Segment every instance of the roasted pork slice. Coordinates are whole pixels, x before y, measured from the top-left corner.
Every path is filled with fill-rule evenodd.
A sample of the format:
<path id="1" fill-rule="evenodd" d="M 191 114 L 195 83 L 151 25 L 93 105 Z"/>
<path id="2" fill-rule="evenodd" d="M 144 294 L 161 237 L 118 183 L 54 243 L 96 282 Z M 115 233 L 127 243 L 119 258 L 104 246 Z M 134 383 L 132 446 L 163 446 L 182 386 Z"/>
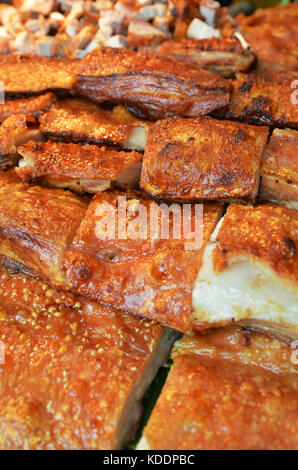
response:
<path id="1" fill-rule="evenodd" d="M 0 73 L 2 84 L 4 88 L 6 98 L 22 96 L 38 95 L 47 91 L 64 92 L 69 92 L 73 89 L 78 63 L 76 60 L 65 58 L 49 58 L 32 55 L 2 55 L 0 58 Z"/>
<path id="2" fill-rule="evenodd" d="M 258 124 L 273 125 L 279 127 L 288 127 L 298 129 L 298 108 L 296 100 L 295 82 L 295 76 L 292 72 L 285 73 L 273 75 L 271 81 L 261 79 L 261 78 L 250 76 L 247 78 L 232 81 L 233 89 L 231 95 L 231 99 L 227 107 L 222 111 L 215 113 L 219 116 L 223 117 L 243 120 Z"/>
<path id="3" fill-rule="evenodd" d="M 152 47 L 152 52 L 160 56 L 164 56 L 176 59 L 180 61 L 185 62 L 197 67 L 208 69 L 225 77 L 233 76 L 237 72 L 245 72 L 252 66 L 255 61 L 255 55 L 251 49 L 243 49 L 238 39 L 232 37 L 228 38 L 224 37 L 220 38 L 212 37 L 213 38 L 200 40 L 184 39 L 180 41 L 166 41 L 157 47 L 155 52 Z"/>
<path id="4" fill-rule="evenodd" d="M 76 99 L 69 99 L 55 103 L 52 107 L 49 112 L 45 113 L 40 119 L 42 134 L 47 138 L 70 141 L 79 143 L 100 144 L 112 145 L 131 150 L 144 150 L 148 132 L 149 124 L 144 121 L 135 118 L 131 113 L 121 106 L 117 106 L 110 110 L 102 108 L 86 100 Z"/>
<path id="5" fill-rule="evenodd" d="M 263 153 L 268 135 L 268 128 L 255 126 L 229 121 L 222 121 L 206 117 L 192 119 L 174 118 L 158 121 L 152 128 L 147 142 L 142 169 L 141 185 L 144 190 L 154 196 L 183 200 L 188 199 L 214 200 L 214 199 L 254 201 L 258 191 L 260 170 Z"/>
<path id="6" fill-rule="evenodd" d="M 14 167 L 6 171 L 4 171 L 0 170 L 0 188 L 8 184 L 20 183 L 21 181 L 17 174 Z"/>
<path id="7" fill-rule="evenodd" d="M 275 201 L 281 201 L 294 208 L 298 209 L 298 131 L 284 129 L 286 130 L 275 129 L 265 150 L 264 159 L 261 171 L 261 183 L 259 195 L 261 199 Z"/>
<path id="8" fill-rule="evenodd" d="M 18 114 L 29 115 L 38 118 L 45 112 L 49 110 L 49 109 L 56 100 L 55 94 L 49 92 L 42 95 L 25 98 L 10 100 L 6 101 L 2 104 L 0 104 L 0 123 L 6 119 L 13 114 Z"/>
<path id="9" fill-rule="evenodd" d="M 142 154 L 134 151 L 130 152 L 118 151 L 105 146 L 87 145 L 82 145 L 71 143 L 62 143 L 50 141 L 43 143 L 29 142 L 18 148 L 18 153 L 23 157 L 19 162 L 17 173 L 22 180 L 27 183 L 45 184 L 45 185 L 63 188 L 68 188 L 80 193 L 84 192 L 95 193 L 103 191 L 109 188 L 112 183 L 127 188 L 137 187 L 140 178 Z"/>
<path id="10" fill-rule="evenodd" d="M 114 310 L 72 295 L 56 291 L 43 282 L 19 276 L 11 276 L 0 270 L 0 337 L 1 341 L 0 386 L 0 448 L 5 450 L 14 449 L 44 450 L 116 449 L 121 448 L 133 438 L 142 413 L 141 400 L 158 368 L 166 361 L 175 333 L 154 323 L 135 318 L 124 312 L 118 313 Z"/>
<path id="11" fill-rule="evenodd" d="M 192 291 L 201 262 L 201 252 L 222 212 L 222 205 L 218 204 L 195 205 L 159 204 L 135 192 L 128 193 L 108 191 L 95 196 L 77 233 L 64 255 L 63 268 L 70 289 L 93 299 L 133 313 L 153 319 L 180 331 L 187 331 L 191 329 L 193 319 L 192 314 Z"/>
<path id="12" fill-rule="evenodd" d="M 174 362 L 164 386 L 143 433 L 138 448 L 144 450 L 292 450 L 298 449 L 298 404 L 297 393 L 298 381 L 296 360 L 292 358 L 293 350 L 287 345 L 261 335 L 243 331 L 234 327 L 229 327 L 204 335 L 199 335 L 193 338 L 185 337 L 175 343 L 172 355 Z"/>
<path id="13" fill-rule="evenodd" d="M 29 140 L 33 140 L 37 141 L 41 140 L 38 123 L 34 117 L 21 114 L 14 114 L 16 115 L 11 115 L 0 125 L 0 169 L 4 170 L 17 164 L 19 157 L 17 153 L 17 146 L 20 145 Z"/>
<path id="14" fill-rule="evenodd" d="M 298 211 L 271 204 L 256 206 L 244 206 L 234 204 L 229 206 L 226 214 L 204 250 L 202 266 L 199 271 L 193 291 L 193 304 L 196 329 L 205 328 L 207 324 L 216 326 L 233 322 L 262 329 L 277 335 L 298 339 L 298 250 Z"/>
<path id="15" fill-rule="evenodd" d="M 0 188 L 0 262 L 15 272 L 23 272 L 30 275 L 39 277 L 58 287 L 65 287 L 65 281 L 60 269 L 60 265 L 63 253 L 73 237 L 85 213 L 87 206 L 87 202 L 68 191 L 47 189 L 36 186 L 31 187 L 25 184 L 11 184 Z"/>
<path id="16" fill-rule="evenodd" d="M 77 77 L 76 88 L 77 92 L 98 102 L 110 101 L 116 103 L 121 103 L 132 108 L 142 116 L 154 119 L 163 118 L 175 115 L 190 117 L 206 114 L 227 104 L 229 100 L 229 85 L 225 80 L 206 70 L 202 70 L 174 59 L 156 57 L 147 53 L 123 49 L 103 48 L 94 51 L 86 56 L 81 62 Z"/>

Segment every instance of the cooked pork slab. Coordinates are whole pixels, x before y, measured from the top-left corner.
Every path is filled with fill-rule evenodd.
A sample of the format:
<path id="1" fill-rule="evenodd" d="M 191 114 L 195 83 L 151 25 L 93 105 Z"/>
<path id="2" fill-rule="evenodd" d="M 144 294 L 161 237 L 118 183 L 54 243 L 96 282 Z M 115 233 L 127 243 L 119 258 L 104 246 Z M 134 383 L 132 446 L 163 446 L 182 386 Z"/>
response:
<path id="1" fill-rule="evenodd" d="M 226 109 L 222 112 L 216 114 L 229 118 L 244 120 L 259 124 L 272 125 L 279 127 L 283 127 L 298 128 L 298 107 L 296 103 L 295 90 L 293 86 L 295 74 L 290 73 L 275 74 L 270 81 L 266 81 L 254 76 L 232 81 L 233 90 L 231 96 L 231 100 Z"/>
<path id="2" fill-rule="evenodd" d="M 6 171 L 4 171 L 0 170 L 0 188 L 8 184 L 21 182 L 21 181 L 17 174 L 14 167 Z"/>
<path id="3" fill-rule="evenodd" d="M 6 98 L 12 97 L 16 97 L 20 95 L 32 95 L 41 94 L 47 91 L 71 91 L 74 83 L 78 62 L 67 58 L 47 58 L 39 56 L 29 55 L 0 55 L 0 72 L 1 80 L 3 84 Z"/>
<path id="4" fill-rule="evenodd" d="M 120 309 L 125 309 L 130 312 L 156 320 L 177 330 L 188 331 L 192 324 L 192 291 L 200 265 L 202 247 L 209 238 L 222 211 L 221 204 L 191 205 L 184 206 L 176 204 L 170 205 L 165 204 L 159 205 L 137 193 L 107 192 L 95 196 L 77 233 L 65 255 L 63 262 L 64 272 L 71 290 Z"/>
<path id="5" fill-rule="evenodd" d="M 64 278 L 59 268 L 63 252 L 71 240 L 86 211 L 87 202 L 67 191 L 46 189 L 37 186 L 31 187 L 25 184 L 11 184 L 0 189 L 0 261 L 13 270 L 22 272 L 48 280 L 58 287 L 65 286 Z"/>
<path id="6" fill-rule="evenodd" d="M 242 199 L 248 201 L 254 201 L 258 190 L 261 161 L 268 134 L 268 128 L 254 126 L 228 121 L 221 121 L 206 117 L 192 119 L 174 118 L 159 121 L 152 128 L 147 142 L 142 169 L 141 185 L 144 190 L 154 196 L 178 199 L 200 199 L 204 200 L 225 199 Z"/>
<path id="7" fill-rule="evenodd" d="M 233 76 L 237 72 L 244 72 L 248 70 L 255 61 L 255 55 L 250 49 L 244 50 L 239 41 L 235 38 L 221 38 L 211 37 L 213 38 L 200 40 L 184 39 L 180 41 L 166 41 L 157 47 L 155 51 L 152 47 L 152 52 L 162 56 L 170 57 L 197 67 L 208 69 L 225 77 Z"/>
<path id="8" fill-rule="evenodd" d="M 4 170 L 17 164 L 19 157 L 17 153 L 17 146 L 20 145 L 29 140 L 41 140 L 41 135 L 38 128 L 38 123 L 35 118 L 26 115 L 18 114 L 12 114 L 0 125 L 0 169 Z"/>
<path id="9" fill-rule="evenodd" d="M 131 150 L 144 150 L 149 127 L 147 123 L 136 118 L 122 106 L 117 106 L 112 110 L 106 110 L 86 100 L 74 99 L 67 99 L 53 105 L 49 112 L 44 114 L 40 119 L 41 129 L 42 134 L 47 138 L 53 138 L 75 142 L 112 145 Z"/>
<path id="10" fill-rule="evenodd" d="M 261 175 L 260 198 L 265 200 L 278 201 L 282 201 L 294 206 L 298 209 L 298 132 L 293 130 L 285 130 L 275 129 L 265 150 L 263 165 L 261 171 Z"/>
<path id="11" fill-rule="evenodd" d="M 138 152 L 121 152 L 104 146 L 88 145 L 80 145 L 72 143 L 62 143 L 49 141 L 44 143 L 29 142 L 18 148 L 18 153 L 23 157 L 19 162 L 17 173 L 24 182 L 31 183 L 40 183 L 55 187 L 68 188 L 78 192 L 85 192 L 94 193 L 102 191 L 109 188 L 112 182 L 124 187 L 133 187 L 137 185 L 140 179 L 142 155 Z"/>
<path id="12" fill-rule="evenodd" d="M 4 348 L 0 369 L 0 449 L 54 450 L 115 449 L 123 447 L 134 435 L 142 412 L 141 401 L 158 368 L 166 359 L 173 340 L 173 332 L 153 323 L 135 318 L 124 312 L 118 313 L 111 309 L 50 288 L 47 284 L 20 276 L 11 276 L 1 270 L 0 275 L 0 337 Z"/>
<path id="13" fill-rule="evenodd" d="M 130 50 L 107 48 L 101 48 L 87 55 L 81 62 L 77 78 L 76 88 L 77 92 L 98 102 L 110 101 L 116 103 L 121 103 L 131 107 L 142 116 L 155 119 L 178 115 L 191 117 L 206 114 L 227 104 L 229 100 L 229 86 L 224 80 L 208 71 L 199 69 L 173 59 L 155 57 L 149 54 Z"/>
<path id="14" fill-rule="evenodd" d="M 176 343 L 172 355 L 174 362 L 164 387 L 146 427 L 138 449 L 171 450 L 293 450 L 298 448 L 298 409 L 297 390 L 298 384 L 297 367 L 291 361 L 292 350 L 289 346 L 261 335 L 243 332 L 239 329 L 225 328 L 195 338 L 185 337 Z"/>
<path id="15" fill-rule="evenodd" d="M 43 112 L 48 111 L 51 106 L 56 100 L 55 94 L 49 92 L 43 95 L 11 100 L 6 101 L 2 104 L 0 104 L 0 121 L 3 121 L 13 114 L 18 114 L 29 115 L 37 118 L 40 117 Z"/>
<path id="16" fill-rule="evenodd" d="M 206 247 L 203 256 L 203 263 L 200 269 L 193 292 L 193 306 L 195 313 L 196 328 L 205 328 L 206 323 L 216 325 L 235 322 L 262 328 L 277 334 L 298 338 L 298 304 L 297 300 L 298 262 L 298 211 L 279 206 L 269 205 L 253 206 L 230 205 L 221 225 L 217 228 L 217 232 Z"/>

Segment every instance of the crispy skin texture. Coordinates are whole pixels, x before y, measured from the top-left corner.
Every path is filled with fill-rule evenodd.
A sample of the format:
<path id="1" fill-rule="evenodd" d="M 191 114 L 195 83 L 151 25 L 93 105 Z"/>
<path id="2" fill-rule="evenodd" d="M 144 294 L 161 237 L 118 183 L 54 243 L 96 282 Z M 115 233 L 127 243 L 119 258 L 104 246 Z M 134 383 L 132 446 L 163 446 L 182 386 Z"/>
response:
<path id="1" fill-rule="evenodd" d="M 217 237 L 218 244 L 213 252 L 213 262 L 215 271 L 221 272 L 228 268 L 230 260 L 243 256 L 248 257 L 271 268 L 275 274 L 297 290 L 298 272 L 298 211 L 279 206 L 271 205 L 261 205 L 256 207 L 235 205 L 229 206 L 218 234 Z"/>
<path id="2" fill-rule="evenodd" d="M 78 74 L 76 86 L 77 92 L 98 102 L 110 101 L 127 105 L 132 107 L 144 116 L 155 119 L 178 115 L 191 117 L 206 114 L 227 104 L 229 99 L 229 85 L 222 79 L 206 70 L 201 70 L 181 62 L 163 57 L 159 58 L 143 52 L 136 52 L 129 50 L 107 48 L 97 49 L 82 60 Z"/>
<path id="3" fill-rule="evenodd" d="M 173 118 L 157 122 L 151 130 L 146 146 L 142 170 L 141 185 L 144 190 L 154 196 L 178 199 L 200 199 L 204 200 L 225 199 L 243 199 L 247 201 L 254 201 L 258 190 L 259 175 L 262 157 L 268 134 L 268 128 L 254 126 L 228 121 L 221 121 L 206 117 L 193 119 Z"/>
<path id="4" fill-rule="evenodd" d="M 288 5 L 265 9 L 257 12 L 253 15 L 246 17 L 239 18 L 240 29 L 247 42 L 252 46 L 256 53 L 258 58 L 258 69 L 272 71 L 291 70 L 298 70 L 298 33 L 297 29 L 298 15 L 298 6 L 294 2 Z"/>
<path id="5" fill-rule="evenodd" d="M 115 107 L 112 111 L 101 108 L 93 103 L 79 99 L 67 99 L 56 103 L 49 112 L 44 114 L 40 119 L 40 128 L 43 135 L 47 138 L 63 140 L 79 143 L 100 144 L 113 145 L 122 148 L 127 148 L 128 144 L 127 140 L 131 131 L 138 127 L 148 128 L 148 124 L 143 121 L 138 120 L 122 107 Z"/>
<path id="6" fill-rule="evenodd" d="M 298 449 L 297 431 L 298 409 L 297 390 L 298 384 L 297 367 L 291 363 L 292 350 L 287 346 L 261 335 L 245 333 L 235 328 L 217 329 L 211 334 L 197 336 L 196 338 L 185 337 L 176 343 L 172 355 L 174 362 L 165 385 L 144 431 L 144 435 L 150 447 L 155 450 L 267 450 Z"/>
<path id="7" fill-rule="evenodd" d="M 5 363 L 0 365 L 0 449 L 27 449 L 31 450 L 48 449 L 116 449 L 132 437 L 128 428 L 125 437 L 119 438 L 124 426 L 123 416 L 130 397 L 140 386 L 140 382 L 151 362 L 163 333 L 163 328 L 156 324 L 135 318 L 124 312 L 118 313 L 111 309 L 75 296 L 51 289 L 47 284 L 20 276 L 10 276 L 0 271 L 0 337 L 5 347 Z M 137 425 L 129 415 L 133 429 Z M 140 403 L 132 403 L 138 407 Z"/>
<path id="8" fill-rule="evenodd" d="M 185 62 L 197 67 L 208 69 L 225 77 L 233 76 L 237 72 L 245 72 L 251 67 L 255 60 L 255 54 L 250 50 L 244 50 L 241 46 L 240 42 L 235 38 L 218 38 L 214 38 L 200 40 L 184 39 L 180 41 L 171 40 L 164 42 L 154 50 L 152 47 L 152 52 L 160 56 L 164 56 L 176 59 L 180 61 Z"/>
<path id="9" fill-rule="evenodd" d="M 71 91 L 74 85 L 76 73 L 78 65 L 78 61 L 65 58 L 48 58 L 32 55 L 2 55 L 0 58 L 0 73 L 1 79 L 4 85 L 5 93 L 6 97 L 12 97 L 36 95 L 41 94 L 47 91 Z"/>
<path id="10" fill-rule="evenodd" d="M 0 260 L 9 267 L 37 276 L 59 287 L 65 287 L 65 282 L 59 267 L 63 252 L 72 239 L 86 211 L 87 202 L 67 191 L 46 189 L 37 186 L 31 187 L 25 184 L 11 184 L 0 189 Z"/>
<path id="11" fill-rule="evenodd" d="M 265 150 L 263 165 L 261 171 L 262 180 L 260 188 L 260 198 L 265 200 L 292 201 L 298 202 L 298 132 L 293 130 L 283 130 L 275 129 Z"/>
<path id="12" fill-rule="evenodd" d="M 295 103 L 295 91 L 291 85 L 293 82 L 293 73 L 284 73 L 280 75 L 277 74 L 272 77 L 271 81 L 266 81 L 256 77 L 251 77 L 233 81 L 233 89 L 230 102 L 226 109 L 222 112 L 217 114 L 228 119 L 230 118 L 243 120 L 258 124 L 273 125 L 280 127 L 288 127 L 298 129 L 298 107 Z"/>
<path id="13" fill-rule="evenodd" d="M 173 237 L 172 222 L 171 217 L 168 239 L 165 232 L 158 235 L 162 223 L 160 216 L 156 225 L 154 217 L 150 218 L 150 205 L 157 207 L 157 204 L 135 193 L 129 194 L 113 192 L 106 192 L 95 196 L 87 211 L 86 215 L 71 245 L 65 255 L 63 265 L 65 275 L 72 291 L 83 294 L 93 299 L 136 314 L 150 318 L 181 331 L 190 330 L 192 322 L 192 290 L 201 261 L 200 242 L 192 248 L 186 244 L 190 229 L 183 233 L 184 238 Z M 221 204 L 204 204 L 203 235 L 203 245 L 206 243 L 222 211 Z M 112 222 L 115 218 L 114 209 L 116 214 L 115 232 L 111 230 L 109 239 L 105 231 L 107 219 L 109 228 L 113 227 Z M 103 215 L 104 204 L 109 204 L 112 209 L 106 219 Z M 127 208 L 127 220 L 122 229 L 121 212 Z M 164 207 L 162 216 L 165 221 L 168 214 L 167 207 Z M 128 199 L 118 206 L 118 196 Z M 140 232 L 134 232 L 134 226 L 140 223 Z M 156 231 L 150 231 L 149 224 L 152 228 L 155 224 Z M 197 232 L 199 235 L 201 226 L 197 224 Z M 194 225 L 195 218 L 193 213 L 192 221 Z M 144 212 L 147 220 L 142 219 Z M 188 241 L 195 241 L 193 236 Z"/>
<path id="14" fill-rule="evenodd" d="M 16 172 L 14 168 L 12 168 L 6 171 L 4 171 L 0 170 L 0 188 L 8 184 L 12 184 L 21 182 L 21 181 Z"/>
<path id="15" fill-rule="evenodd" d="M 56 186 L 78 182 L 77 191 L 80 191 L 79 181 L 89 180 L 90 187 L 93 180 L 96 185 L 96 180 L 106 180 L 107 184 L 112 181 L 116 181 L 118 176 L 133 167 L 140 164 L 142 157 L 141 153 L 137 152 L 120 152 L 105 146 L 87 145 L 80 145 L 72 143 L 62 143 L 49 141 L 44 143 L 27 142 L 24 146 L 18 148 L 18 152 L 25 160 L 27 166 L 21 166 L 17 169 L 17 173 L 24 182 L 31 183 L 41 183 Z"/>
<path id="16" fill-rule="evenodd" d="M 0 105 L 0 121 L 3 121 L 13 114 L 20 114 L 29 115 L 38 118 L 45 112 L 49 110 L 49 109 L 56 100 L 56 96 L 50 92 L 36 97 L 35 96 L 31 97 L 12 100 L 7 101 Z"/>

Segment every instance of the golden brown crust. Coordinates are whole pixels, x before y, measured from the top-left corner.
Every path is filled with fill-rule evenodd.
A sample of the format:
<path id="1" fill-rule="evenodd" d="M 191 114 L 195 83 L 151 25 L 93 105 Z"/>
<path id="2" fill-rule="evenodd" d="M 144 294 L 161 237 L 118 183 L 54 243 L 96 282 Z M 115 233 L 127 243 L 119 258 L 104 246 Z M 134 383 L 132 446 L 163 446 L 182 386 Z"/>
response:
<path id="1" fill-rule="evenodd" d="M 173 118 L 157 122 L 151 130 L 146 146 L 142 170 L 141 185 L 143 189 L 154 196 L 179 199 L 200 199 L 204 200 L 225 199 L 242 199 L 253 202 L 257 194 L 261 161 L 268 134 L 268 128 L 247 125 L 230 121 L 221 121 L 206 117 L 193 119 Z"/>
<path id="2" fill-rule="evenodd" d="M 39 96 L 35 96 L 31 97 L 18 99 L 5 101 L 6 102 L 0 105 L 0 121 L 3 121 L 13 114 L 23 114 L 33 116 L 39 118 L 43 112 L 47 111 L 56 100 L 55 94 L 49 92 Z"/>
<path id="3" fill-rule="evenodd" d="M 293 284 L 297 289 L 298 271 L 298 211 L 279 206 L 272 205 L 268 204 L 255 207 L 249 206 L 241 206 L 236 204 L 229 206 L 217 236 L 218 243 L 213 252 L 213 262 L 215 271 L 220 272 L 228 268 L 230 260 L 236 257 L 246 256 L 270 268 L 279 276 L 287 282 Z"/>
<path id="4" fill-rule="evenodd" d="M 1 364 L 0 383 L 1 387 L 0 406 L 0 449 L 98 449 L 113 449 L 121 444 L 118 435 L 122 430 L 122 416 L 130 396 L 144 374 L 152 359 L 163 330 L 159 325 L 130 316 L 124 312 L 118 313 L 113 310 L 78 297 L 51 289 L 47 284 L 20 276 L 9 276 L 0 270 L 0 338 L 5 348 L 5 363 Z M 132 437 L 128 433 L 123 437 L 127 440 Z"/>
<path id="5" fill-rule="evenodd" d="M 14 184 L 0 188 L 0 256 L 3 263 L 18 270 L 23 270 L 46 280 L 59 287 L 66 285 L 60 270 L 61 257 L 68 244 L 72 239 L 86 211 L 87 202 L 67 191 L 46 189 L 37 186 L 33 187 L 23 184 Z"/>
<path id="6" fill-rule="evenodd" d="M 147 124 L 143 121 L 138 120 L 122 107 L 115 107 L 112 111 L 104 109 L 88 101 L 79 99 L 68 99 L 56 103 L 51 109 L 40 118 L 40 128 L 43 135 L 47 138 L 56 138 L 60 140 L 93 144 L 102 144 L 113 145 L 123 148 L 127 148 L 127 141 L 129 134 L 134 128 L 139 127 L 147 128 Z"/>
<path id="7" fill-rule="evenodd" d="M 144 431 L 144 435 L 151 449 L 176 450 L 230 450 L 234 449 L 249 450 L 298 449 L 297 433 L 298 405 L 296 389 L 298 385 L 297 368 L 291 362 L 292 349 L 278 342 L 260 335 L 246 333 L 236 329 L 226 328 L 207 335 L 200 335 L 194 339 L 186 337 L 176 343 L 173 354 L 174 362 L 165 385 Z"/>
<path id="8" fill-rule="evenodd" d="M 205 114 L 226 105 L 229 99 L 229 85 L 222 79 L 206 70 L 199 70 L 181 62 L 166 58 L 159 58 L 143 52 L 136 52 L 129 50 L 106 48 L 100 48 L 89 54 L 82 60 L 78 74 L 76 86 L 78 92 L 98 102 L 109 101 L 120 103 L 133 107 L 143 115 L 153 119 L 163 118 L 175 115 L 194 116 Z"/>
<path id="9" fill-rule="evenodd" d="M 21 182 L 21 181 L 17 174 L 14 167 L 10 169 L 6 171 L 4 171 L 0 170 L 0 188 L 8 184 L 12 184 Z"/>
<path id="10" fill-rule="evenodd" d="M 182 238 L 173 238 L 172 217 L 170 221 L 169 237 L 160 234 L 158 239 L 154 238 L 158 232 L 149 230 L 154 226 L 154 218 L 150 219 L 150 207 L 158 208 L 157 204 L 135 193 L 106 192 L 95 196 L 87 211 L 86 215 L 71 245 L 65 255 L 63 265 L 65 275 L 72 291 L 80 293 L 120 309 L 124 309 L 138 315 L 148 317 L 179 330 L 186 331 L 191 328 L 192 318 L 192 291 L 200 265 L 202 249 L 187 249 L 186 241 L 195 242 L 193 236 L 186 240 L 188 233 Z M 204 237 L 203 244 L 206 243 L 222 211 L 221 204 L 205 204 L 204 209 L 203 229 Z M 105 230 L 105 219 L 102 219 L 102 204 L 108 204 L 112 209 L 109 227 L 113 229 L 112 220 L 116 217 L 115 231 L 108 239 Z M 166 220 L 169 215 L 168 206 L 162 208 L 163 218 L 159 217 L 155 230 L 161 230 L 161 220 Z M 140 213 L 143 217 L 144 211 L 147 220 L 140 222 L 140 234 L 132 235 Z M 124 221 L 124 232 L 118 221 L 123 208 L 128 210 L 127 214 L 128 220 Z M 118 207 L 118 201 L 120 195 L 123 199 Z"/>

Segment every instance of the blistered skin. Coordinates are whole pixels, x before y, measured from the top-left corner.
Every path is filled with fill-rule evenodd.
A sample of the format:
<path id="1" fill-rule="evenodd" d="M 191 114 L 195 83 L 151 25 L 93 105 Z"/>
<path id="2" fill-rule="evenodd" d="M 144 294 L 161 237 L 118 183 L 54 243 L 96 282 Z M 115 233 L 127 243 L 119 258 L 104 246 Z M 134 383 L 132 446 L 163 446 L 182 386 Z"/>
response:
<path id="1" fill-rule="evenodd" d="M 154 196 L 178 199 L 200 199 L 204 200 L 225 199 L 243 199 L 247 201 L 254 201 L 258 190 L 259 176 L 262 157 L 268 134 L 268 128 L 247 125 L 229 121 L 221 121 L 206 117 L 193 119 L 173 118 L 157 122 L 151 130 L 146 146 L 142 170 L 141 185 L 144 190 Z"/>
<path id="2" fill-rule="evenodd" d="M 275 129 L 265 150 L 264 159 L 261 171 L 262 180 L 260 190 L 260 197 L 265 200 L 288 201 L 298 202 L 298 132 L 293 130 L 283 130 Z"/>
<path id="3" fill-rule="evenodd" d="M 0 363 L 0 449 L 52 450 L 111 449 L 122 447 L 134 434 L 140 415 L 139 401 L 141 397 L 139 389 L 144 393 L 142 382 L 151 365 L 164 331 L 159 325 L 133 317 L 123 312 L 119 313 L 109 308 L 90 302 L 78 297 L 51 289 L 47 284 L 20 276 L 12 276 L 0 271 L 0 339 L 4 346 L 4 364 Z"/>
<path id="4" fill-rule="evenodd" d="M 297 31 L 298 11 L 298 7 L 296 3 L 292 3 L 287 5 L 264 9 L 255 13 L 254 15 L 239 17 L 240 30 L 245 38 L 256 53 L 258 58 L 258 68 L 262 70 L 297 70 L 298 66 L 298 35 Z"/>
<path id="5" fill-rule="evenodd" d="M 32 95 L 41 94 L 47 91 L 63 91 L 61 90 L 71 91 L 74 84 L 78 61 L 65 58 L 49 58 L 33 55 L 2 55 L 0 58 L 0 75 L 4 88 L 6 97 L 16 97 L 20 95 Z"/>
<path id="6" fill-rule="evenodd" d="M 168 450 L 271 450 L 298 449 L 297 431 L 298 409 L 297 390 L 298 386 L 297 367 L 291 361 L 292 349 L 275 340 L 260 335 L 243 332 L 241 330 L 225 328 L 219 329 L 208 335 L 201 335 L 194 338 L 185 337 L 176 343 L 172 355 L 174 362 L 165 385 L 152 413 L 144 433 L 146 448 Z"/>
<path id="7" fill-rule="evenodd" d="M 77 78 L 76 87 L 77 92 L 100 103 L 106 101 L 128 105 L 141 115 L 153 119 L 163 118 L 175 115 L 192 117 L 205 114 L 227 105 L 229 98 L 229 85 L 222 79 L 206 70 L 201 70 L 173 59 L 155 57 L 149 54 L 127 50 L 108 48 L 101 48 L 87 55 L 81 62 Z"/>
<path id="8" fill-rule="evenodd" d="M 201 261 L 202 246 L 206 243 L 222 211 L 221 204 L 206 204 L 203 208 L 203 240 L 198 236 L 202 231 L 202 220 L 196 223 L 196 239 L 193 234 L 196 214 L 192 213 L 192 224 L 187 225 L 187 215 L 182 214 L 182 206 L 176 206 L 176 224 L 181 230 L 181 237 L 177 230 L 173 235 L 173 220 L 167 205 L 160 208 L 162 212 L 155 219 L 153 208 L 158 209 L 158 205 L 151 200 L 145 198 L 138 194 L 127 194 L 115 192 L 106 192 L 95 196 L 71 245 L 64 256 L 63 267 L 66 278 L 73 291 L 121 309 L 156 320 L 177 330 L 186 331 L 190 329 L 192 324 L 192 308 L 191 304 L 192 290 Z M 123 212 L 127 211 L 127 220 L 123 219 Z M 169 218 L 169 232 L 166 231 L 168 216 Z M 185 223 L 185 232 L 181 229 Z"/>
<path id="9" fill-rule="evenodd" d="M 52 107 L 50 111 L 42 116 L 40 120 L 40 128 L 43 135 L 47 138 L 55 138 L 61 140 L 94 144 L 102 144 L 113 145 L 118 147 L 132 149 L 129 140 L 130 133 L 136 128 L 144 128 L 144 132 L 147 133 L 148 125 L 143 121 L 138 120 L 122 107 L 115 107 L 112 111 L 104 109 L 90 102 L 79 99 L 68 99 L 57 103 Z M 144 149 L 136 147 L 136 151 Z"/>
<path id="10" fill-rule="evenodd" d="M 291 85 L 293 82 L 294 78 L 292 73 L 284 73 L 281 75 L 276 74 L 269 82 L 253 76 L 233 81 L 233 89 L 231 95 L 231 99 L 225 110 L 221 113 L 217 113 L 228 119 L 233 118 L 248 121 L 259 124 L 272 125 L 279 127 L 289 127 L 294 129 L 298 129 L 298 108 L 295 102 L 295 90 Z"/>
<path id="11" fill-rule="evenodd" d="M 46 189 L 37 186 L 31 187 L 25 184 L 11 184 L 0 189 L 0 261 L 13 270 L 22 271 L 49 281 L 59 287 L 65 287 L 65 282 L 60 270 L 60 263 L 64 251 L 72 239 L 85 213 L 87 206 L 87 202 L 67 191 Z"/>
<path id="12" fill-rule="evenodd" d="M 23 114 L 32 116 L 37 118 L 41 116 L 43 112 L 48 111 L 51 106 L 56 100 L 55 94 L 49 92 L 43 95 L 11 100 L 6 101 L 2 104 L 0 104 L 0 121 L 3 121 L 13 114 Z"/>
<path id="13" fill-rule="evenodd" d="M 95 193 L 97 186 L 109 187 L 111 181 L 117 181 L 118 177 L 132 169 L 141 165 L 142 154 L 138 152 L 127 152 L 114 150 L 109 147 L 92 145 L 80 145 L 72 143 L 62 143 L 49 141 L 44 143 L 27 142 L 24 146 L 18 148 L 18 152 L 23 158 L 19 163 L 17 172 L 23 181 L 29 183 L 43 183 L 52 186 L 69 186 L 74 185 L 74 189 L 78 191 L 94 187 Z"/>
<path id="14" fill-rule="evenodd" d="M 226 77 L 232 76 L 237 72 L 244 72 L 248 70 L 255 61 L 255 54 L 250 50 L 244 50 L 241 46 L 240 42 L 235 38 L 221 38 L 211 37 L 213 38 L 200 40 L 184 39 L 177 41 L 172 40 L 164 42 L 154 50 L 152 47 L 152 53 L 156 53 L 160 56 L 170 57 L 197 67 L 205 68 Z"/>

